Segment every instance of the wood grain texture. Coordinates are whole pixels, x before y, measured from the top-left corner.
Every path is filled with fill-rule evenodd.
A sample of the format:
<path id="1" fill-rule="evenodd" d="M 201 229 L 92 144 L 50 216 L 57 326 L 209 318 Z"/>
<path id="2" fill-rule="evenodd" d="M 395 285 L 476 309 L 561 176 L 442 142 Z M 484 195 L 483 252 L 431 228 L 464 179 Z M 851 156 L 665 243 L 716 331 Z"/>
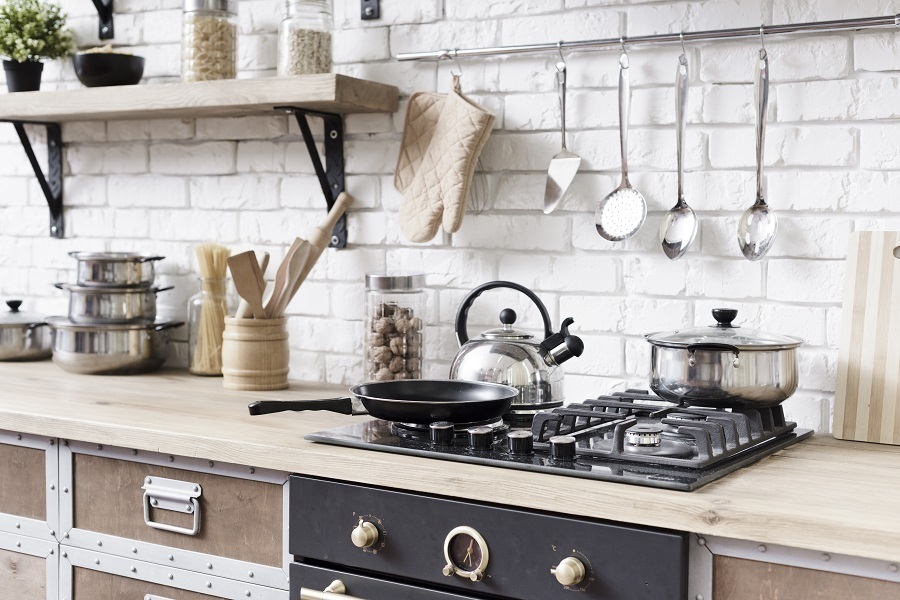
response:
<path id="1" fill-rule="evenodd" d="M 886 600 L 900 597 L 900 584 L 896 583 L 842 574 L 721 556 L 716 556 L 714 560 L 713 589 L 713 599 L 718 600 Z"/>
<path id="2" fill-rule="evenodd" d="M 0 444 L 0 513 L 4 513 L 46 521 L 46 467 L 44 450 Z"/>
<path id="3" fill-rule="evenodd" d="M 290 370 L 290 349 L 286 318 L 239 319 L 232 317 L 226 317 L 223 337 L 222 360 L 223 387 L 230 390 L 258 391 L 265 390 L 283 390 L 289 387 L 288 375 Z"/>
<path id="4" fill-rule="evenodd" d="M 280 567 L 282 563 L 283 487 L 279 485 L 87 455 L 74 454 L 73 477 L 74 524 L 76 528 L 254 563 Z M 200 499 L 201 527 L 197 536 L 190 536 L 151 528 L 143 521 L 143 487 L 146 476 L 160 477 L 199 484 L 203 490 Z M 151 520 L 190 529 L 194 515 L 151 509 Z"/>
<path id="5" fill-rule="evenodd" d="M 0 597 L 11 600 L 47 600 L 46 582 L 47 578 L 47 562 L 43 558 L 0 550 Z"/>
<path id="6" fill-rule="evenodd" d="M 847 259 L 835 407 L 833 422 L 834 436 L 843 439 L 900 445 L 900 342 L 900 313 L 897 309 L 900 302 L 900 261 L 894 255 L 894 248 L 900 248 L 900 232 L 883 232 L 857 232 L 852 235 Z"/>
<path id="7" fill-rule="evenodd" d="M 109 88 L 88 88 L 60 91 L 27 92 L 0 96 L 0 120 L 31 120 L 61 122 L 72 121 L 169 118 L 174 117 L 218 117 L 273 113 L 274 107 L 287 105 L 328 112 L 345 114 L 349 113 L 396 112 L 400 94 L 396 87 L 335 74 L 317 74 L 285 78 L 272 78 L 128 86 Z"/>
<path id="8" fill-rule="evenodd" d="M 182 590 L 134 579 L 127 578 L 82 568 L 74 568 L 73 573 L 73 583 L 72 600 L 143 600 L 146 594 L 152 594 L 156 596 L 173 600 L 213 600 L 218 597 Z"/>
<path id="9" fill-rule="evenodd" d="M 303 439 L 304 434 L 367 419 L 326 413 L 287 413 L 250 417 L 245 406 L 258 399 L 303 400 L 333 397 L 348 393 L 344 386 L 292 382 L 289 390 L 274 392 L 239 392 L 222 389 L 220 381 L 166 369 L 149 375 L 104 377 L 67 375 L 50 363 L 0 364 L 0 426 L 11 430 L 288 471 L 315 476 L 588 517 L 900 562 L 900 447 L 841 441 L 818 435 L 691 493 L 479 466 L 317 444 Z"/>

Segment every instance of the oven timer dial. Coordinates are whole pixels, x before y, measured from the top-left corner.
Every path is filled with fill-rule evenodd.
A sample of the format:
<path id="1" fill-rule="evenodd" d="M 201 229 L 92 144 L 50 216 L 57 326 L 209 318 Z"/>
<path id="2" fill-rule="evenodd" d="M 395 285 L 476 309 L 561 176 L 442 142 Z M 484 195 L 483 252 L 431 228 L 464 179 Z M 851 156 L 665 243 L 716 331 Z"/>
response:
<path id="1" fill-rule="evenodd" d="M 459 526 L 448 533 L 444 545 L 444 554 L 447 564 L 442 570 L 444 575 L 450 577 L 455 575 L 469 579 L 474 582 L 479 582 L 484 578 L 489 559 L 489 551 L 488 546 L 483 536 L 473 528 L 466 526 Z"/>
<path id="2" fill-rule="evenodd" d="M 586 569 L 582 561 L 575 557 L 570 556 L 564 559 L 555 567 L 551 568 L 551 573 L 561 585 L 568 587 L 580 584 L 584 580 L 586 573 Z"/>
<path id="3" fill-rule="evenodd" d="M 360 516 L 358 523 L 351 532 L 351 541 L 355 547 L 363 549 L 370 548 L 378 543 L 380 536 L 377 526 L 361 517 Z"/>

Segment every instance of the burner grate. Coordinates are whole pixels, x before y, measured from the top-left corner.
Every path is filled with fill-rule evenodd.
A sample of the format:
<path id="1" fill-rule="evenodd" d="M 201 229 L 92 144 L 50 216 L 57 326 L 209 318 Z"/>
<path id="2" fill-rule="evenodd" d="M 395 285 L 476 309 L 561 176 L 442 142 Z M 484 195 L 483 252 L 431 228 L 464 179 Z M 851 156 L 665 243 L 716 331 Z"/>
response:
<path id="1" fill-rule="evenodd" d="M 576 455 L 581 456 L 697 469 L 719 463 L 741 453 L 761 446 L 794 430 L 797 423 L 786 422 L 782 406 L 754 409 L 720 409 L 685 407 L 671 404 L 645 391 L 631 390 L 566 406 L 536 415 L 532 428 L 535 449 L 548 450 L 550 437 L 566 435 L 576 438 Z M 644 454 L 626 449 L 625 432 L 638 423 L 661 422 L 693 448 L 692 456 L 685 458 L 661 455 L 657 452 Z"/>

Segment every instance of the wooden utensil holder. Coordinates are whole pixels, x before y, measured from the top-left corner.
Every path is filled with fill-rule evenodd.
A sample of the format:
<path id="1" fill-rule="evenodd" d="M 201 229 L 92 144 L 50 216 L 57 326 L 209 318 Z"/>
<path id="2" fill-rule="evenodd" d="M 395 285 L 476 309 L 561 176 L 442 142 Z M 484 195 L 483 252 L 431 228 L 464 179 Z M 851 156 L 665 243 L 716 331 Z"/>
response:
<path id="1" fill-rule="evenodd" d="M 223 386 L 227 389 L 251 391 L 277 390 L 288 388 L 288 377 L 290 352 L 285 318 L 271 319 L 240 319 L 226 316 L 222 353 L 222 362 Z"/>

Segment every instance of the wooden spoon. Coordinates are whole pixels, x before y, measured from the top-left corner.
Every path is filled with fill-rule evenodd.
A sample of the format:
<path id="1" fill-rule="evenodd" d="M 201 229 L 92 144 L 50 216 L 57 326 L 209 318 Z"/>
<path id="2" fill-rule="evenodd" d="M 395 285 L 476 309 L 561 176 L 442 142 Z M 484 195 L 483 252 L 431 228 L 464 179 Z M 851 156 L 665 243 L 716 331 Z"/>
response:
<path id="1" fill-rule="evenodd" d="M 285 284 L 277 298 L 273 307 L 271 313 L 267 312 L 270 318 L 282 318 L 299 285 L 297 282 L 300 277 L 312 250 L 312 247 L 309 242 L 302 240 L 300 245 L 291 252 L 289 256 L 286 256 L 284 261 L 287 265 Z"/>
<path id="2" fill-rule="evenodd" d="M 346 211 L 353 202 L 353 198 L 347 192 L 342 192 L 338 197 L 325 219 L 311 231 L 309 242 L 312 247 L 312 252 L 311 252 L 306 265 L 297 282 L 293 293 L 295 294 L 300 285 L 303 283 L 330 242 L 335 224 Z"/>
<path id="3" fill-rule="evenodd" d="M 266 319 L 266 314 L 262 304 L 263 289 L 265 284 L 255 253 L 251 250 L 243 253 L 231 256 L 227 260 L 237 292 L 248 304 L 254 317 L 258 319 Z"/>
<path id="4" fill-rule="evenodd" d="M 276 275 L 271 295 L 266 303 L 265 308 L 266 314 L 271 318 L 274 312 L 275 305 L 283 291 L 285 286 L 290 258 L 296 250 L 304 241 L 302 238 L 297 237 L 283 258 L 281 263 L 276 271 Z"/>
<path id="5" fill-rule="evenodd" d="M 246 300 L 242 298 L 235 313 L 235 318 L 250 318 L 252 314 L 251 308 Z M 270 259 L 270 255 L 267 251 L 263 253 L 262 257 L 259 261 L 260 271 L 263 277 L 263 288 L 260 293 L 264 293 L 265 289 L 265 273 Z"/>

